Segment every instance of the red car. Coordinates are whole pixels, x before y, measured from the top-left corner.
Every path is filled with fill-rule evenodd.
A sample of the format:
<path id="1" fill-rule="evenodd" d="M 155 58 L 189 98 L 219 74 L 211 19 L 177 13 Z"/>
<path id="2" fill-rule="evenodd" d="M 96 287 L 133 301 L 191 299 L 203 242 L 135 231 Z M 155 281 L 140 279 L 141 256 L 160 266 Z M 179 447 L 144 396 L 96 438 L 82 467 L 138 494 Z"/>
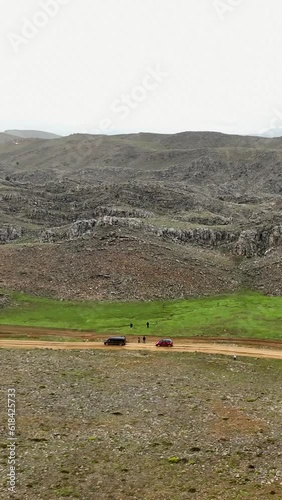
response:
<path id="1" fill-rule="evenodd" d="M 156 343 L 157 348 L 158 347 L 173 347 L 173 341 L 170 339 L 162 339 L 160 340 Z"/>

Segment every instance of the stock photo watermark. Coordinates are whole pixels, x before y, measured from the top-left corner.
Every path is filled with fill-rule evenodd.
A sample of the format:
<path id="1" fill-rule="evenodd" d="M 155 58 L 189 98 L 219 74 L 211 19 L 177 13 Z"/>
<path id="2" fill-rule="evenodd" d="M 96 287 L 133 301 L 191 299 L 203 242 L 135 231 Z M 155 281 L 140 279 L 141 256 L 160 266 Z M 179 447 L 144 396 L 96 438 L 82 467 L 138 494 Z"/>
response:
<path id="1" fill-rule="evenodd" d="M 221 21 L 225 19 L 226 15 L 233 13 L 243 2 L 245 0 L 214 0 L 213 5 Z"/>
<path id="2" fill-rule="evenodd" d="M 271 120 L 270 121 L 270 129 L 273 130 L 279 129 L 282 133 L 282 113 L 281 109 L 275 109 Z"/>
<path id="3" fill-rule="evenodd" d="M 9 41 L 15 53 L 17 54 L 20 52 L 20 48 L 27 45 L 30 41 L 36 37 L 40 30 L 46 27 L 49 23 L 51 19 L 57 16 L 63 6 L 67 5 L 71 0 L 41 0 L 38 2 L 39 8 L 30 19 L 26 17 L 22 18 L 22 25 L 19 32 L 9 32 L 8 37 Z"/>
<path id="4" fill-rule="evenodd" d="M 8 480 L 8 491 L 14 493 L 16 492 L 16 390 L 13 388 L 9 388 L 7 396 L 7 406 L 8 428 L 8 443 L 7 447 L 8 451 L 8 472 L 7 476 Z"/>
<path id="5" fill-rule="evenodd" d="M 161 68 L 160 64 L 156 64 L 156 67 L 148 67 L 145 75 L 142 79 L 139 84 L 134 86 L 129 92 L 123 94 L 117 99 L 113 101 L 110 107 L 111 112 L 120 120 L 124 120 L 143 103 L 148 99 L 150 94 L 161 86 L 164 80 L 168 78 L 169 74 Z M 102 133 L 116 126 L 116 119 L 106 117 L 99 121 L 99 131 Z"/>
<path id="6" fill-rule="evenodd" d="M 282 135 L 282 113 L 281 109 L 274 109 L 272 113 L 271 117 L 268 121 L 268 127 L 264 128 L 259 131 L 259 135 L 266 137 L 281 137 Z"/>
<path id="7" fill-rule="evenodd" d="M 121 123 L 125 120 L 150 98 L 154 91 L 158 90 L 169 76 L 169 73 L 158 63 L 146 68 L 146 72 L 139 82 L 128 91 L 123 93 L 117 98 L 115 98 L 109 106 L 109 112 L 99 122 L 95 128 L 87 129 L 86 134 L 100 136 L 95 143 L 95 147 L 102 143 L 105 135 L 110 134 L 111 131 L 121 129 Z M 82 161 L 87 159 L 93 152 L 93 143 L 86 141 L 77 145 L 75 150 L 70 146 L 70 153 L 66 152 L 66 161 L 75 164 L 80 165 Z"/>

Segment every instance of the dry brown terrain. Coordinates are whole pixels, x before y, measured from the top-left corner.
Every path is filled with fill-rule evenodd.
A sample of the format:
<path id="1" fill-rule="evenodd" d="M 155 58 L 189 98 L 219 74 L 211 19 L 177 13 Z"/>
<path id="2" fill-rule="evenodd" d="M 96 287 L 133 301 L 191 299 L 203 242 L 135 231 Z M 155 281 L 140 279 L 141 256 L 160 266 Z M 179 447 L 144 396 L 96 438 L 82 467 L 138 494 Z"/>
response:
<path id="1" fill-rule="evenodd" d="M 17 490 L 13 497 L 17 500 L 61 500 L 65 498 L 87 500 L 184 500 L 192 498 L 199 500 L 228 500 L 282 498 L 281 385 L 281 361 L 240 357 L 234 362 L 232 357 L 210 354 L 169 351 L 125 350 L 119 348 L 76 350 L 0 349 L 2 391 L 0 408 L 1 434 L 0 446 L 2 451 L 0 461 L 2 471 L 1 498 L 8 498 L 5 475 L 7 470 L 7 388 L 16 388 L 17 418 Z"/>
<path id="2" fill-rule="evenodd" d="M 94 238 L 86 242 L 80 241 L 52 244 L 0 245 L 0 287 L 48 296 L 71 299 L 92 299 L 96 300 L 115 299 L 125 300 L 138 299 L 142 300 L 192 296 L 200 296 L 204 289 L 208 294 L 235 291 L 238 285 L 235 275 L 234 264 L 231 258 L 220 256 L 211 250 L 199 250 L 196 255 L 194 250 L 188 247 L 161 242 L 156 238 L 149 238 L 135 231 L 125 231 L 123 235 L 116 231 L 101 229 Z"/>
<path id="3" fill-rule="evenodd" d="M 124 301 L 196 297 L 254 289 L 272 295 L 282 295 L 282 172 L 282 139 L 268 139 L 209 133 L 184 133 L 173 135 L 140 134 L 107 137 L 78 135 L 50 140 L 16 138 L 0 133 L 0 288 L 2 309 L 10 304 L 9 289 L 41 296 L 75 300 Z M 175 338 L 173 349 L 156 348 L 152 336 L 145 345 L 136 343 L 136 336 L 129 337 L 127 347 L 104 347 L 102 334 L 54 329 L 0 326 L 1 391 L 0 396 L 0 439 L 1 499 L 7 499 L 8 441 L 7 393 L 11 388 L 16 390 L 16 458 L 17 487 L 14 500 L 61 500 L 65 498 L 87 500 L 262 500 L 282 497 L 281 383 L 282 367 L 282 345 L 280 341 L 202 338 Z"/>
<path id="4" fill-rule="evenodd" d="M 187 133 L 173 135 L 139 134 L 105 137 L 79 134 L 51 140 L 23 139 L 17 145 L 5 135 L 5 143 L 0 144 L 0 243 L 0 286 L 37 294 L 66 298 L 113 299 L 121 300 L 189 297 L 250 288 L 274 295 L 281 295 L 282 204 L 281 200 L 282 186 L 281 174 L 282 140 L 208 133 Z"/>

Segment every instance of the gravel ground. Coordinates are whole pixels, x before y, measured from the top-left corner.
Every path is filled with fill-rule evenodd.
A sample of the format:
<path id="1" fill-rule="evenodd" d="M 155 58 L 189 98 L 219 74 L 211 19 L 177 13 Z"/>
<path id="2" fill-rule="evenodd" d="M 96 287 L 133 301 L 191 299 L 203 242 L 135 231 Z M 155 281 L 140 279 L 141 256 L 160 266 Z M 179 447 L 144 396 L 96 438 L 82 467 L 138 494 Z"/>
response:
<path id="1" fill-rule="evenodd" d="M 236 361 L 225 356 L 169 352 L 121 351 L 111 349 L 95 351 L 26 351 L 0 350 L 1 368 L 1 415 L 0 466 L 2 479 L 0 498 L 9 498 L 7 479 L 9 450 L 8 441 L 7 393 L 9 388 L 15 388 L 17 413 L 16 466 L 16 493 L 10 495 L 16 500 L 29 500 L 75 498 L 89 500 L 131 500 L 234 499 L 251 499 L 282 498 L 282 439 L 281 432 L 282 402 L 281 387 L 282 361 L 240 358 Z"/>

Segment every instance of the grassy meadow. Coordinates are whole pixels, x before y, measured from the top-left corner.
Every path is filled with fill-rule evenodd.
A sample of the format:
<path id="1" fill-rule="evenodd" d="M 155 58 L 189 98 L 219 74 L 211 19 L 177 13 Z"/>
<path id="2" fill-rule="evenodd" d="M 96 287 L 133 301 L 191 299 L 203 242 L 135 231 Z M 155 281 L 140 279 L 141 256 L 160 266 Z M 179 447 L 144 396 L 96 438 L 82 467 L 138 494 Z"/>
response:
<path id="1" fill-rule="evenodd" d="M 53 328 L 70 329 L 86 331 L 91 330 L 98 333 L 135 334 L 157 335 L 174 337 L 179 336 L 219 336 L 228 337 L 232 336 L 258 338 L 282 339 L 282 297 L 268 297 L 254 292 L 245 292 L 232 295 L 194 299 L 157 302 L 119 303 L 73 302 L 55 300 L 29 296 L 19 293 L 10 293 L 11 305 L 0 310 L 0 324 L 26 326 L 36 326 Z M 148 320 L 150 324 L 149 330 L 145 327 Z M 129 323 L 133 323 L 133 329 L 129 328 Z"/>

